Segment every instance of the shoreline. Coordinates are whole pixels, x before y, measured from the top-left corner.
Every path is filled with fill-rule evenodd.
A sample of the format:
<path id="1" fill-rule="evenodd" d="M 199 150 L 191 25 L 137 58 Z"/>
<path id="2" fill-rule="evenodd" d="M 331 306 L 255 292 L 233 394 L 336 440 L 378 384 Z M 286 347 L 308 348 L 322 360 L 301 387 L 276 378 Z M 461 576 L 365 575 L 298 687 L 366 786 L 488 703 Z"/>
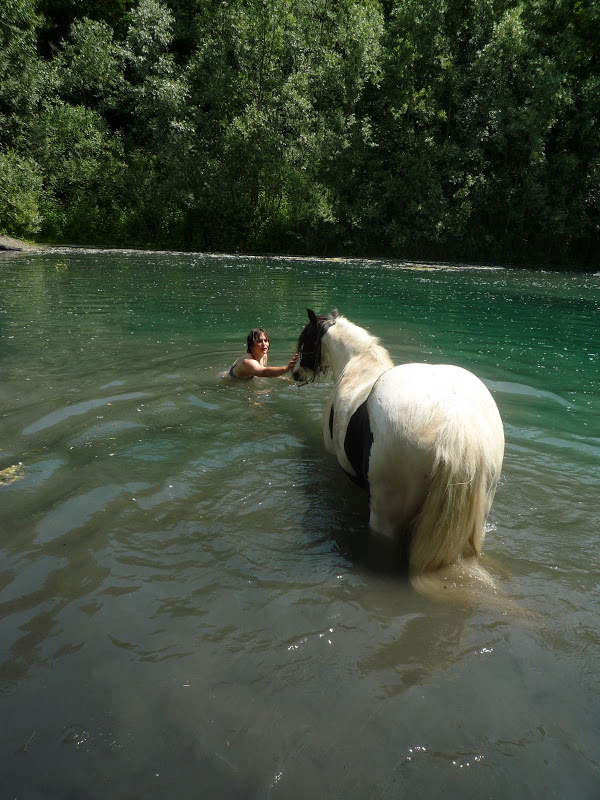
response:
<path id="1" fill-rule="evenodd" d="M 116 253 L 149 254 L 173 254 L 192 255 L 218 259 L 227 258 L 239 258 L 256 259 L 267 258 L 282 260 L 316 261 L 330 263 L 352 263 L 375 262 L 388 268 L 401 266 L 411 269 L 434 270 L 481 269 L 485 270 L 492 269 L 527 270 L 547 272 L 567 272 L 586 273 L 600 276 L 597 267 L 519 264 L 507 263 L 434 260 L 426 259 L 411 259 L 369 256 L 310 256 L 302 254 L 281 253 L 209 252 L 131 247 L 115 247 L 96 245 L 65 244 L 59 245 L 33 243 L 6 235 L 0 235 L 0 258 L 3 254 L 34 253 L 66 253 L 70 251 Z"/>
<path id="2" fill-rule="evenodd" d="M 45 249 L 43 245 L 32 244 L 28 242 L 5 235 L 0 235 L 0 252 L 31 252 Z"/>

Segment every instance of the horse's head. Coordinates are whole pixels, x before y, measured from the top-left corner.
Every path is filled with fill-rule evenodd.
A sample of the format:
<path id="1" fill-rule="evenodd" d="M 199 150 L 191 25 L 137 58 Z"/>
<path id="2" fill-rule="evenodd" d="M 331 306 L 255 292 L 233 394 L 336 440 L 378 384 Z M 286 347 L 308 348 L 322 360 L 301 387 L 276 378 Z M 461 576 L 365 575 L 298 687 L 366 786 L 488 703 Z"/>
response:
<path id="1" fill-rule="evenodd" d="M 306 383 L 314 381 L 316 376 L 327 371 L 329 365 L 323 359 L 321 344 L 323 337 L 329 328 L 334 325 L 339 313 L 336 307 L 333 307 L 331 314 L 323 315 L 317 315 L 311 309 L 307 309 L 309 321 L 301 333 L 299 338 L 297 347 L 298 357 L 292 375 L 294 380 L 301 383 Z"/>

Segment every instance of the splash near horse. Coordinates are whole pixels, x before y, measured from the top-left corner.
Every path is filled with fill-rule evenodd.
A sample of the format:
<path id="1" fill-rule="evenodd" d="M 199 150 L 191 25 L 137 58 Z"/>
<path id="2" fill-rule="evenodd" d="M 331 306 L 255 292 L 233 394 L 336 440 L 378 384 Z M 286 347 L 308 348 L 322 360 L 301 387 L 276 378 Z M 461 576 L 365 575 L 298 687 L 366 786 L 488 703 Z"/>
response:
<path id="1" fill-rule="evenodd" d="M 498 409 L 488 389 L 476 376 L 459 366 L 412 363 L 395 366 L 379 340 L 344 317 L 334 307 L 331 314 L 317 315 L 308 308 L 309 321 L 299 337 L 297 362 L 292 374 L 296 382 L 307 383 L 330 370 L 336 384 L 323 412 L 322 427 L 326 449 L 336 455 L 338 462 L 351 479 L 368 490 L 370 501 L 370 526 L 375 532 L 408 542 L 410 571 L 414 576 L 480 555 L 487 520 L 500 475 L 504 451 L 504 430 Z"/>

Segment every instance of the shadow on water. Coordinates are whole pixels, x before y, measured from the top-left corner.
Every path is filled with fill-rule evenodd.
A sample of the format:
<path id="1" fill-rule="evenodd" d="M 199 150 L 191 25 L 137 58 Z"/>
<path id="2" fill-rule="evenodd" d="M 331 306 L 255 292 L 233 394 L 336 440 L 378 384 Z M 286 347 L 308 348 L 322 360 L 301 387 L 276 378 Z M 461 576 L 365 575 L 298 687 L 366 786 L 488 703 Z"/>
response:
<path id="1" fill-rule="evenodd" d="M 366 525 L 364 533 L 357 537 L 353 534 L 346 531 L 334 532 L 333 537 L 339 552 L 359 569 L 364 569 L 381 576 L 396 579 L 402 583 L 409 584 L 409 569 L 407 547 L 386 539 L 374 533 Z"/>
<path id="2" fill-rule="evenodd" d="M 397 580 L 408 585 L 408 561 L 406 547 L 376 534 L 369 528 L 369 501 L 367 492 L 355 485 L 339 466 L 334 456 L 325 451 L 320 431 L 312 430 L 307 424 L 302 436 L 312 457 L 305 461 L 303 475 L 305 483 L 304 490 L 313 500 L 302 516 L 302 526 L 308 538 L 326 537 L 335 552 L 354 569 Z"/>

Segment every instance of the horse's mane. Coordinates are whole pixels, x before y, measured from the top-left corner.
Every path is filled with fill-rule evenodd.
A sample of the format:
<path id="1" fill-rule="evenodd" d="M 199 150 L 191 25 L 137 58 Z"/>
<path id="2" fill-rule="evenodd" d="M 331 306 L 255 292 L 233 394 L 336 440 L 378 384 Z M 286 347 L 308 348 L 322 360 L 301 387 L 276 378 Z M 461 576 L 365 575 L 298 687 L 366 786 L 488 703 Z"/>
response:
<path id="1" fill-rule="evenodd" d="M 381 344 L 381 340 L 364 329 L 351 322 L 343 316 L 336 318 L 336 323 L 330 330 L 328 334 L 335 338 L 337 333 L 340 339 L 344 340 L 353 358 L 363 358 L 387 368 L 394 365 L 386 348 Z"/>

